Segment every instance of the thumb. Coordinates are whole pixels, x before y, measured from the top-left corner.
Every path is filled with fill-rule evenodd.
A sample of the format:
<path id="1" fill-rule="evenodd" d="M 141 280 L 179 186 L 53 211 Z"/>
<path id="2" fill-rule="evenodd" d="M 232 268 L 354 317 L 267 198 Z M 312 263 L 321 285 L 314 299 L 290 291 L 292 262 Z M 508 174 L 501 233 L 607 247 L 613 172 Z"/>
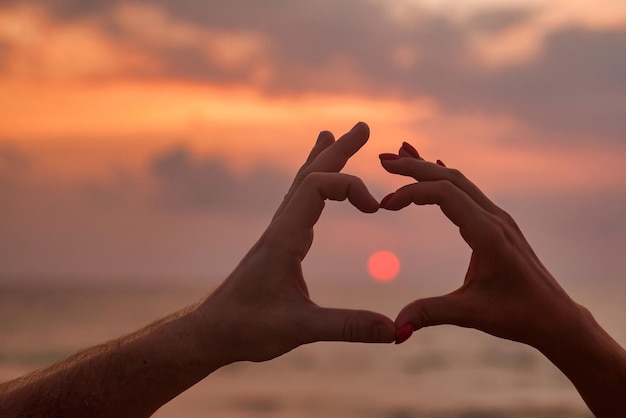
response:
<path id="1" fill-rule="evenodd" d="M 396 327 L 392 320 L 381 314 L 370 311 L 315 307 L 311 312 L 311 316 L 308 321 L 311 333 L 311 337 L 313 341 L 339 341 L 358 342 L 381 343 L 392 343 L 395 339 Z"/>
<path id="2" fill-rule="evenodd" d="M 398 331 L 396 337 L 396 343 L 398 344 L 408 339 L 414 330 L 418 330 L 425 327 L 446 324 L 456 325 L 465 327 L 469 326 L 470 318 L 470 310 L 466 299 L 462 294 L 452 293 L 447 295 L 416 300 L 404 307 L 397 316 L 395 323 Z"/>

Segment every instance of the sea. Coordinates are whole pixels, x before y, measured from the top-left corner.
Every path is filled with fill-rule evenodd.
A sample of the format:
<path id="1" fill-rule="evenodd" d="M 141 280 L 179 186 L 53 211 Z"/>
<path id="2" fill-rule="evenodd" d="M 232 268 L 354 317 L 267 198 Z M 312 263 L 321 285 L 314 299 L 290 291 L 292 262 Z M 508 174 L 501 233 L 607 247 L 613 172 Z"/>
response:
<path id="1" fill-rule="evenodd" d="M 452 418 L 579 418 L 593 416 L 566 377 L 537 351 L 525 345 L 496 338 L 478 331 L 451 326 L 439 326 L 418 331 L 403 345 L 375 345 L 352 343 L 323 342 L 302 346 L 279 358 L 265 363 L 236 363 L 218 370 L 161 408 L 154 416 L 160 418 L 232 417 L 237 418 L 267 417 Z M 0 286 L 0 381 L 6 381 L 62 360 L 78 350 L 127 334 L 167 314 L 197 301 L 209 292 L 216 284 L 190 284 L 138 286 L 123 285 L 12 285 Z M 428 296 L 424 289 L 408 283 L 349 283 L 329 282 L 310 284 L 311 298 L 320 305 L 376 310 L 394 318 L 400 308 L 413 298 Z M 626 341 L 624 292 L 602 292 L 598 289 L 574 288 L 568 289 L 575 299 L 589 307 L 598 321 L 623 345 Z"/>

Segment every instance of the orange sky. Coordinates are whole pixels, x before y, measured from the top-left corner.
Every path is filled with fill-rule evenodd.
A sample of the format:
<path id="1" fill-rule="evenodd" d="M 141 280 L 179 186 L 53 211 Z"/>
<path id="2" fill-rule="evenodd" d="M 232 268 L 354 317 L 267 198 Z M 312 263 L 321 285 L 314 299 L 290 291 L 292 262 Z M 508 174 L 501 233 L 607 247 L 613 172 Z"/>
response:
<path id="1" fill-rule="evenodd" d="M 24 5 L 8 8 L 0 14 L 0 36 L 10 47 L 0 79 L 4 99 L 0 103 L 0 130 L 5 138 L 33 152 L 44 150 L 47 156 L 43 169 L 76 176 L 102 174 L 112 163 L 136 167 L 153 153 L 174 142 L 185 142 L 201 152 L 217 154 L 239 168 L 259 164 L 284 165 L 292 171 L 298 163 L 291 156 L 304 154 L 310 142 L 320 129 L 330 129 L 339 134 L 358 120 L 364 120 L 372 126 L 373 140 L 366 153 L 369 160 L 379 152 L 391 150 L 402 140 L 411 139 L 427 155 L 432 152 L 480 175 L 480 168 L 487 164 L 502 175 L 483 179 L 492 182 L 518 180 L 522 172 L 526 181 L 535 184 L 537 179 L 526 169 L 531 160 L 539 166 L 559 168 L 548 183 L 561 187 L 585 186 L 586 180 L 576 174 L 583 161 L 604 185 L 621 178 L 622 155 L 585 145 L 563 155 L 562 150 L 533 146 L 514 149 L 494 143 L 493 137 L 526 131 L 530 135 L 538 135 L 510 115 L 505 117 L 482 114 L 459 116 L 447 114 L 438 107 L 435 100 L 426 96 L 401 99 L 392 96 L 372 98 L 359 93 L 337 94 L 307 92 L 284 96 L 267 96 L 254 84 L 221 85 L 213 83 L 147 77 L 144 81 L 125 76 L 140 68 L 148 73 L 158 70 L 159 64 L 147 53 L 135 47 L 117 43 L 98 27 L 96 15 L 71 22 L 55 19 L 42 8 Z M 484 65 L 507 66 L 529 59 L 541 46 L 542 36 L 555 27 L 577 24 L 586 27 L 618 27 L 626 22 L 626 8 L 619 2 L 607 1 L 604 7 L 587 7 L 582 2 L 553 2 L 533 19 L 509 29 L 499 37 L 474 37 L 475 53 L 483 57 Z M 157 7 L 137 4 L 120 4 L 114 18 L 139 38 L 179 45 L 204 42 L 205 52 L 218 57 L 218 65 L 233 69 L 262 52 L 268 44 L 260 34 L 238 32 L 234 34 L 176 19 Z M 506 6 L 501 2 L 475 1 L 459 7 L 446 3 L 422 2 L 425 9 L 442 9 L 458 20 L 468 19 L 472 11 Z M 462 148 L 450 145 L 463 135 L 482 139 Z M 445 129 L 426 133 L 419 127 L 423 121 L 435 121 Z M 272 77 L 272 68 L 255 69 L 259 77 Z M 399 12 L 391 10 L 392 19 L 403 19 Z M 596 158 L 589 159 L 589 152 L 597 153 Z M 262 58 L 254 66 L 263 67 Z"/>
<path id="2" fill-rule="evenodd" d="M 283 164 L 292 171 L 296 164 L 291 156 L 305 153 L 309 143 L 320 129 L 330 129 L 339 134 L 360 119 L 372 125 L 373 138 L 368 157 L 394 147 L 402 140 L 409 139 L 426 152 L 438 153 L 432 158 L 447 158 L 472 171 L 477 171 L 488 162 L 496 171 L 515 175 L 525 171 L 530 159 L 541 165 L 560 165 L 555 183 L 565 187 L 573 178 L 580 187 L 585 182 L 576 176 L 576 167 L 586 160 L 604 184 L 617 175 L 622 156 L 585 146 L 564 156 L 560 150 L 539 150 L 534 146 L 514 150 L 494 144 L 493 138 L 527 130 L 529 135 L 537 135 L 510 115 L 504 118 L 487 114 L 456 116 L 447 114 L 438 107 L 435 100 L 426 96 L 401 99 L 392 96 L 372 98 L 365 94 L 300 93 L 286 96 L 267 96 L 253 84 L 224 85 L 148 77 L 144 81 L 125 76 L 134 70 L 157 71 L 159 64 L 149 54 L 134 47 L 117 43 L 98 27 L 96 16 L 66 22 L 52 17 L 43 8 L 23 5 L 8 8 L 0 14 L 0 38 L 10 45 L 0 79 L 4 99 L 0 103 L 0 130 L 5 138 L 33 151 L 39 149 L 54 154 L 56 148 L 68 156 L 47 160 L 51 170 L 82 176 L 87 171 L 106 170 L 111 163 L 136 166 L 151 154 L 173 142 L 187 142 L 199 151 L 218 154 L 236 166 L 250 166 L 256 163 Z M 554 2 L 532 20 L 513 27 L 499 37 L 475 38 L 476 54 L 483 56 L 485 65 L 505 65 L 526 59 L 540 48 L 543 34 L 556 27 L 577 24 L 586 27 L 615 27 L 626 23 L 626 7 L 619 2 L 606 1 L 603 7 L 586 7 L 584 2 Z M 184 45 L 205 40 L 206 53 L 218 56 L 220 65 L 233 68 L 268 47 L 261 36 L 252 34 L 229 35 L 219 30 L 188 23 L 168 15 L 162 8 L 137 4 L 119 5 L 115 12 L 117 21 L 133 30 L 133 35 L 153 41 Z M 467 19 L 473 10 L 505 7 L 502 2 L 476 1 L 457 7 L 450 4 L 426 1 L 420 4 L 427 9 L 442 9 L 458 20 Z M 459 149 L 445 143 L 467 134 L 482 141 Z M 446 125 L 443 131 L 425 132 L 418 127 L 424 119 Z M 597 158 L 589 162 L 588 152 L 598 152 Z M 531 176 L 526 179 L 535 185 L 536 179 Z M 268 78 L 273 70 L 266 68 Z M 512 0 L 512 7 L 521 4 Z"/>
<path id="3" fill-rule="evenodd" d="M 545 117 L 535 104 L 543 102 L 524 90 L 539 76 L 551 77 L 551 57 L 569 49 L 569 39 L 593 40 L 586 52 L 619 46 L 626 31 L 626 4 L 620 1 L 585 2 L 579 1 L 528 2 L 476 1 L 462 2 L 404 1 L 395 3 L 353 0 L 364 7 L 364 15 L 382 10 L 381 24 L 359 34 L 351 44 L 350 20 L 340 4 L 335 14 L 311 7 L 301 22 L 318 19 L 338 31 L 327 44 L 303 46 L 311 34 L 299 36 L 298 27 L 280 25 L 273 10 L 258 11 L 257 28 L 231 17 L 221 24 L 186 13 L 182 4 L 168 8 L 160 3 L 114 2 L 90 12 L 81 11 L 78 2 L 67 2 L 67 11 L 28 2 L 0 7 L 0 144 L 24 154 L 31 163 L 20 175 L 22 180 L 37 183 L 56 181 L 63 185 L 88 182 L 115 182 L 119 171 L 142 178 L 157 155 L 182 144 L 200 158 L 214 157 L 241 174 L 262 166 L 290 173 L 297 168 L 320 130 L 328 129 L 339 135 L 360 120 L 370 123 L 372 140 L 347 168 L 370 182 L 390 188 L 405 181 L 385 175 L 377 163 L 377 153 L 394 151 L 404 139 L 414 144 L 426 158 L 441 159 L 465 172 L 490 193 L 551 193 L 622 192 L 626 170 L 626 151 L 618 137 L 626 128 L 611 119 L 604 130 L 600 108 L 610 103 L 620 106 L 620 85 L 602 87 L 617 94 L 596 106 L 590 97 L 590 119 L 577 127 L 577 115 L 585 115 L 585 91 L 572 100 L 567 85 L 553 95 L 550 82 L 538 91 L 564 105 L 563 122 L 554 106 L 555 118 Z M 432 66 L 419 84 L 408 86 L 412 72 Z M 0 175 L 11 176 L 11 159 L 0 160 Z M 430 83 L 432 73 L 444 79 L 455 72 L 449 83 Z M 376 34 L 389 34 L 390 44 L 376 44 Z M 521 98 L 507 102 L 506 88 Z M 509 81 L 526 71 L 519 86 Z M 612 65 L 596 62 L 599 74 Z M 375 49 L 380 62 L 368 55 Z M 432 62 L 441 56 L 441 65 Z"/>

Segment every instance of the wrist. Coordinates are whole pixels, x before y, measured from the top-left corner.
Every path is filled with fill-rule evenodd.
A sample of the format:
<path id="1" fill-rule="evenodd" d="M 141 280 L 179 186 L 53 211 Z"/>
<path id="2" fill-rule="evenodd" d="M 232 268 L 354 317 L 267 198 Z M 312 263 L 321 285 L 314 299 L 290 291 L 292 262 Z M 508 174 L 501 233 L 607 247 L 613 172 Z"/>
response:
<path id="1" fill-rule="evenodd" d="M 575 380 L 578 374 L 589 374 L 590 370 L 597 374 L 612 373 L 619 369 L 623 371 L 626 364 L 626 357 L 623 349 L 598 323 L 588 309 L 581 305 L 574 303 L 574 308 L 565 316 L 561 320 L 561 327 L 542 343 L 535 345 L 541 352 L 570 378 Z"/>
<path id="2" fill-rule="evenodd" d="M 583 306 L 571 300 L 570 300 L 560 306 L 549 316 L 548 321 L 544 322 L 543 328 L 543 332 L 539 334 L 540 338 L 530 344 L 552 360 L 553 358 L 558 359 L 584 343 L 589 342 L 586 337 L 594 334 L 598 325 L 595 321 L 591 313 Z"/>
<path id="3" fill-rule="evenodd" d="M 180 319 L 183 323 L 179 330 L 180 334 L 179 338 L 186 345 L 189 355 L 198 359 L 199 364 L 210 373 L 237 360 L 233 358 L 228 346 L 228 337 L 229 331 L 224 323 L 223 314 L 215 311 L 206 300 L 204 300 L 188 309 Z"/>
<path id="4" fill-rule="evenodd" d="M 576 312 L 572 312 L 570 325 L 560 334 L 547 343 L 537 348 L 565 374 L 577 389 L 594 414 L 599 417 L 625 416 L 626 408 L 623 398 L 626 388 L 626 352 L 596 321 L 591 313 L 583 306 L 577 305 Z"/>

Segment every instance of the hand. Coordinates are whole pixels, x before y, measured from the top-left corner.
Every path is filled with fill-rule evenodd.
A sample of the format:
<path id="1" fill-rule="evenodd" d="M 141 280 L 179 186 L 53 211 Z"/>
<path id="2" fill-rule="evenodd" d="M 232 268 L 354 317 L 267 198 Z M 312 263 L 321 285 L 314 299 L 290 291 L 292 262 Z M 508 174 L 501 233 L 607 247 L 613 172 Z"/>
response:
<path id="1" fill-rule="evenodd" d="M 318 306 L 310 300 L 300 265 L 312 243 L 314 225 L 320 216 L 326 199 L 348 200 L 363 212 L 376 212 L 380 207 L 359 178 L 339 173 L 349 158 L 366 143 L 370 132 L 366 124 L 360 123 L 336 142 L 329 132 L 321 133 L 306 162 L 297 174 L 292 186 L 266 231 L 225 281 L 211 294 L 199 303 L 182 309 L 130 334 L 109 342 L 86 349 L 51 367 L 0 385 L 0 416 L 38 416 L 149 417 L 165 403 L 221 367 L 236 361 L 263 361 L 279 356 L 302 344 L 323 340 L 378 342 L 392 342 L 395 337 L 395 325 L 389 318 L 373 312 L 324 308 Z"/>
<path id="2" fill-rule="evenodd" d="M 322 132 L 305 163 L 298 172 L 290 189 L 266 231 L 223 284 L 200 306 L 204 319 L 226 348 L 224 355 L 227 362 L 242 360 L 265 361 L 285 353 L 302 344 L 324 340 L 328 341 L 391 342 L 395 340 L 395 325 L 388 317 L 372 312 L 318 307 L 310 298 L 300 265 L 312 243 L 314 226 L 323 211 L 325 199 L 348 200 L 358 209 L 367 213 L 377 212 L 379 205 L 359 178 L 339 173 L 349 158 L 365 144 L 369 136 L 369 129 L 365 123 L 359 123 L 349 132 L 336 141 L 330 132 Z"/>
<path id="3" fill-rule="evenodd" d="M 383 199 L 381 207 L 391 210 L 398 210 L 410 204 L 437 204 L 448 218 L 459 227 L 461 235 L 473 251 L 464 282 L 458 289 L 446 295 L 416 300 L 402 309 L 395 321 L 398 328 L 396 342 L 400 343 L 409 338 L 414 330 L 433 325 L 446 324 L 475 328 L 496 336 L 528 344 L 538 349 L 560 369 L 573 383 L 595 416 L 609 418 L 626 415 L 626 351 L 602 329 L 587 309 L 575 303 L 559 285 L 537 257 L 512 218 L 492 202 L 473 184 L 457 170 L 448 168 L 439 160 L 434 164 L 423 160 L 411 145 L 404 143 L 398 154 L 380 154 L 382 165 L 388 172 L 413 177 L 417 182 L 403 187 Z"/>
<path id="4" fill-rule="evenodd" d="M 581 309 L 563 290 L 537 257 L 512 218 L 487 198 L 479 189 L 457 170 L 445 167 L 439 160 L 437 164 L 422 160 L 414 148 L 405 143 L 398 154 L 381 154 L 383 168 L 392 173 L 413 177 L 417 182 L 403 187 L 384 199 L 380 206 L 390 210 L 398 210 L 410 204 L 437 204 L 448 218 L 459 227 L 461 235 L 473 251 L 464 282 L 458 289 L 446 295 L 417 300 L 404 307 L 397 317 L 398 343 L 407 339 L 413 330 L 440 324 L 451 324 L 479 329 L 492 335 L 541 347 L 554 342 L 580 323 Z"/>

